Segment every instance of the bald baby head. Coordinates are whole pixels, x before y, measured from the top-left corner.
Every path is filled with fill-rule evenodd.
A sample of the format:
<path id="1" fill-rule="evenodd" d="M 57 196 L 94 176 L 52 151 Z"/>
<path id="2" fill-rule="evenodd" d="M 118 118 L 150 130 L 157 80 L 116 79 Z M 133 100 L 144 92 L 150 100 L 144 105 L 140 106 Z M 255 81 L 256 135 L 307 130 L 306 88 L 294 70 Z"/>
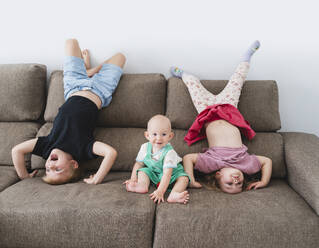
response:
<path id="1" fill-rule="evenodd" d="M 169 119 L 166 116 L 162 115 L 154 115 L 148 122 L 147 128 L 149 131 L 149 129 L 154 127 L 157 126 L 165 127 L 171 131 L 171 123 Z"/>
<path id="2" fill-rule="evenodd" d="M 174 134 L 171 130 L 171 123 L 169 119 L 165 116 L 161 115 L 155 115 L 148 121 L 147 130 L 145 133 L 145 136 L 149 141 L 152 145 L 154 151 L 152 152 L 157 151 L 167 145 L 169 141 L 173 138 Z"/>

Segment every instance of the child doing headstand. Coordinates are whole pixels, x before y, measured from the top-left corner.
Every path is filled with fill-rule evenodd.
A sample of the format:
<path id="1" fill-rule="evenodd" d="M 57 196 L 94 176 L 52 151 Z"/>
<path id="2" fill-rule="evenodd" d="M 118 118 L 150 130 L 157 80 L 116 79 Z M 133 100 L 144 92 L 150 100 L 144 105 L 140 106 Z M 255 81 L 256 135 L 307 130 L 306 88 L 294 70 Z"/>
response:
<path id="1" fill-rule="evenodd" d="M 78 42 L 74 39 L 66 40 L 65 49 L 66 55 L 64 65 L 64 91 L 65 103 L 61 106 L 53 124 L 53 128 L 48 136 L 44 136 L 29 140 L 15 146 L 12 150 L 12 157 L 15 168 L 20 179 L 34 177 L 37 172 L 36 170 L 29 174 L 25 167 L 24 154 L 31 153 L 42 157 L 47 160 L 45 164 L 46 170 L 46 174 L 42 179 L 49 184 L 61 184 L 76 180 L 79 176 L 79 162 L 85 160 L 92 159 L 98 156 L 104 157 L 97 173 L 83 180 L 89 184 L 100 184 L 111 168 L 116 158 L 117 154 L 116 150 L 109 145 L 95 140 L 93 136 L 99 110 L 109 104 L 112 98 L 112 94 L 116 88 L 123 72 L 122 69 L 125 63 L 125 58 L 123 54 L 118 53 L 95 68 L 91 68 L 90 63 L 90 59 L 88 50 L 81 51 Z"/>
<path id="2" fill-rule="evenodd" d="M 167 201 L 173 203 L 173 202 L 187 204 L 189 199 L 189 195 L 186 189 L 189 182 L 189 177 L 185 172 L 181 163 L 182 160 L 174 150 L 169 141 L 173 138 L 174 134 L 171 130 L 171 124 L 169 119 L 162 115 L 156 115 L 150 119 L 147 126 L 147 130 L 144 134 L 146 138 L 149 142 L 143 144 L 139 151 L 132 171 L 131 178 L 125 182 L 127 191 L 139 193 L 147 193 L 150 183 L 151 182 L 159 187 L 150 195 L 151 199 L 156 203 L 164 202 L 164 195 L 170 185 L 172 189 L 168 197 Z"/>
<path id="3" fill-rule="evenodd" d="M 224 192 L 231 193 L 240 193 L 243 189 L 244 173 L 249 175 L 254 174 L 261 170 L 261 180 L 250 184 L 247 188 L 249 190 L 265 187 L 269 182 L 272 170 L 272 162 L 269 158 L 262 156 L 248 155 L 247 148 L 242 142 L 240 129 L 248 139 L 252 139 L 255 135 L 249 124 L 240 113 L 237 108 L 242 87 L 244 83 L 249 69 L 249 65 L 251 57 L 260 45 L 259 41 L 255 41 L 244 55 L 241 62 L 225 87 L 221 93 L 217 95 L 212 94 L 204 88 L 199 79 L 191 75 L 176 67 L 171 67 L 171 73 L 175 76 L 181 78 L 187 87 L 194 105 L 196 109 L 199 113 L 184 139 L 190 145 L 197 141 L 207 137 L 209 148 L 206 152 L 189 154 L 185 155 L 183 159 L 184 168 L 191 180 L 190 187 L 199 188 L 203 186 L 195 180 L 193 168 L 203 173 L 208 174 L 215 172 L 216 185 Z"/>

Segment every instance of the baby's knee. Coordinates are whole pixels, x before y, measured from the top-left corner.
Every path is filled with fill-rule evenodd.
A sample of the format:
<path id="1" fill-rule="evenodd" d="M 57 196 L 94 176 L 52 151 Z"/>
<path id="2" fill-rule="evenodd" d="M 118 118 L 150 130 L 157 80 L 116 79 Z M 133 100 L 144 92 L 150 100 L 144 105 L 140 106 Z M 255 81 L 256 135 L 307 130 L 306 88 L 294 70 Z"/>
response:
<path id="1" fill-rule="evenodd" d="M 188 183 L 189 182 L 189 178 L 186 176 L 182 176 L 180 177 L 176 180 L 184 183 Z"/>

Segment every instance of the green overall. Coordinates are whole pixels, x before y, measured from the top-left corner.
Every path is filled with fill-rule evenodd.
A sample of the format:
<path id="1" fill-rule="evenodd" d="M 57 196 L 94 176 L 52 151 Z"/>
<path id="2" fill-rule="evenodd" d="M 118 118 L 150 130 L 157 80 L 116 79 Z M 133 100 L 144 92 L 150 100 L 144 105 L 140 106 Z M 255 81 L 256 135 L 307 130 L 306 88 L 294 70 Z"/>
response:
<path id="1" fill-rule="evenodd" d="M 147 174 L 151 182 L 157 185 L 159 184 L 163 175 L 163 162 L 166 155 L 173 147 L 169 144 L 162 148 L 163 150 L 159 160 L 157 161 L 151 158 L 152 150 L 152 146 L 150 142 L 147 145 L 147 153 L 143 161 L 143 162 L 146 167 L 145 167 L 138 169 L 138 171 L 142 171 Z M 173 168 L 172 175 L 170 180 L 170 184 L 169 188 L 172 188 L 172 184 L 176 181 L 178 177 L 184 176 L 188 177 L 190 182 L 190 179 L 187 173 L 185 173 L 184 169 L 181 163 L 177 163 L 177 168 Z"/>

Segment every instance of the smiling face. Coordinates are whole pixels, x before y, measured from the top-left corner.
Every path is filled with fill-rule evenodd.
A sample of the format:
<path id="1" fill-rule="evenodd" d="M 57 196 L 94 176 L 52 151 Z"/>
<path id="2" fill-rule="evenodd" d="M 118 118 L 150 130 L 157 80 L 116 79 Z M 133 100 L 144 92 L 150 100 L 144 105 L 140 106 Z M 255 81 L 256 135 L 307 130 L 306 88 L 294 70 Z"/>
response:
<path id="1" fill-rule="evenodd" d="M 147 138 L 152 145 L 153 151 L 154 152 L 155 152 L 159 150 L 165 146 L 172 139 L 174 135 L 171 130 L 171 125 L 169 119 L 166 117 L 161 115 L 157 115 L 150 119 L 148 123 L 148 128 L 145 134 L 146 140 Z"/>
<path id="2" fill-rule="evenodd" d="M 45 165 L 46 169 L 46 177 L 45 175 L 44 181 L 45 181 L 52 184 L 61 184 L 67 182 L 71 177 L 75 168 L 78 168 L 78 163 L 74 160 L 73 160 L 71 155 L 59 149 L 53 149 L 50 154 L 48 159 L 47 160 Z"/>
<path id="3" fill-rule="evenodd" d="M 238 193 L 242 192 L 244 180 L 244 176 L 242 172 L 239 170 L 234 168 L 226 167 L 227 168 L 222 168 L 220 171 L 216 172 L 216 180 L 217 180 L 221 190 L 224 192 L 232 194 Z"/>

